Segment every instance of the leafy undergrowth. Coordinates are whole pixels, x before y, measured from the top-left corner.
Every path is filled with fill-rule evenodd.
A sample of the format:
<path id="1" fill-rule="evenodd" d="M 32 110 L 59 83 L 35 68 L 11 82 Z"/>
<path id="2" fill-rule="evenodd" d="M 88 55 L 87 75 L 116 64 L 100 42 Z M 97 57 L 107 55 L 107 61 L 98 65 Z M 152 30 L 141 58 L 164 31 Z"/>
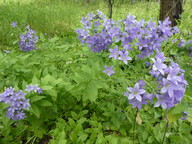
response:
<path id="1" fill-rule="evenodd" d="M 158 27 L 155 23 L 138 19 L 133 16 L 128 16 L 125 20 L 118 23 L 108 20 L 99 10 L 97 14 L 91 13 L 81 21 L 83 26 L 75 32 L 69 33 L 62 36 L 53 36 L 50 34 L 45 34 L 43 30 L 36 33 L 35 25 L 26 28 L 22 23 L 9 23 L 9 32 L 6 36 L 10 35 L 9 40 L 2 45 L 0 55 L 0 143 L 17 144 L 22 143 L 31 144 L 35 143 L 66 144 L 72 143 L 77 144 L 83 143 L 88 144 L 94 143 L 99 144 L 109 143 L 110 144 L 121 144 L 138 143 L 142 144 L 167 143 L 174 143 L 178 144 L 183 143 L 190 144 L 192 140 L 191 134 L 192 132 L 192 78 L 191 80 L 192 73 L 191 42 L 188 33 L 188 26 L 185 30 L 183 22 L 178 26 L 181 32 L 173 33 L 166 21 Z M 145 42 L 143 36 L 150 41 L 151 45 L 155 43 L 158 50 L 153 49 L 147 53 L 143 45 Z M 122 38 L 128 34 L 133 39 L 125 44 Z M 174 86 L 169 89 L 167 87 L 167 81 L 171 81 Z M 154 34 L 156 38 L 163 38 L 161 39 L 150 39 L 150 34 Z M 99 26 L 93 26 L 93 22 L 95 22 L 99 20 Z M 128 24 L 131 20 L 131 26 L 120 23 L 126 21 Z M 162 67 L 154 66 L 158 61 Z M 137 36 L 131 31 L 139 31 Z M 148 28 L 148 31 L 143 32 L 144 28 Z M 131 44 L 133 51 L 127 44 Z M 189 19 L 184 13 L 183 17 Z M 143 41 L 138 40 L 141 36 Z M 165 32 L 163 28 L 167 28 Z M 144 57 L 149 53 L 148 57 Z M 80 41 L 76 38 L 79 37 Z"/>

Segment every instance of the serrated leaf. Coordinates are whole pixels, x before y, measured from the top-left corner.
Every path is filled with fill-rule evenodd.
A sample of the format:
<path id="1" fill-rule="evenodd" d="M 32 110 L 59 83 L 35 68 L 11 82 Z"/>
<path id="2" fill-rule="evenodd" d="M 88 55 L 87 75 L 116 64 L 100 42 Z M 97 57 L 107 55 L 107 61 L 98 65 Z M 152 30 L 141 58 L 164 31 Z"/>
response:
<path id="1" fill-rule="evenodd" d="M 34 84 L 38 84 L 39 82 L 39 81 L 35 75 L 34 75 L 32 79 L 32 83 Z"/>
<path id="2" fill-rule="evenodd" d="M 98 90 L 93 81 L 91 82 L 87 85 L 86 94 L 87 100 L 88 98 L 91 102 L 95 102 L 98 97 Z"/>

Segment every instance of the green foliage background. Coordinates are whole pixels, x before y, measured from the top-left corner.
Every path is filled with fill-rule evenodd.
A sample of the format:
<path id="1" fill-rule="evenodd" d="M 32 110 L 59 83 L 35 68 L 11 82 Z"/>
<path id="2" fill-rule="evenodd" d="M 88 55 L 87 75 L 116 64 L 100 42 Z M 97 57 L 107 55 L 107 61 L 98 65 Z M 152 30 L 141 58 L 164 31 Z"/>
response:
<path id="1" fill-rule="evenodd" d="M 42 95 L 32 94 L 26 96 L 30 99 L 31 107 L 27 114 L 27 118 L 22 121 L 13 121 L 8 119 L 5 115 L 5 111 L 6 105 L 0 103 L 0 143 L 4 144 L 15 144 L 24 143 L 28 144 L 48 142 L 51 144 L 66 144 L 70 143 L 79 144 L 83 143 L 90 144 L 94 143 L 99 144 L 109 143 L 110 144 L 125 144 L 132 143 L 133 128 L 136 110 L 129 105 L 126 98 L 122 95 L 128 86 L 133 86 L 139 78 L 144 78 L 150 80 L 142 63 L 130 65 L 126 67 L 122 68 L 122 64 L 109 60 L 107 52 L 97 54 L 90 52 L 89 48 L 80 44 L 74 31 L 81 26 L 80 21 L 83 16 L 92 11 L 99 9 L 107 14 L 108 10 L 105 2 L 96 0 L 87 4 L 83 1 L 54 0 L 39 0 L 21 1 L 7 0 L 0 2 L 0 94 L 6 87 L 13 86 L 16 90 L 23 89 L 29 84 L 37 84 L 44 89 Z M 183 143 L 190 144 L 192 140 L 191 134 L 192 130 L 192 58 L 188 57 L 187 46 L 181 50 L 177 46 L 170 43 L 163 47 L 165 54 L 175 60 L 185 71 L 185 77 L 189 84 L 182 104 L 177 106 L 169 111 L 168 115 L 170 123 L 169 128 L 166 134 L 166 143 L 174 143 L 178 144 Z M 137 115 L 136 120 L 135 139 L 135 143 L 145 144 L 161 143 L 166 123 L 166 117 L 167 112 L 161 109 L 145 106 Z M 128 13 L 135 15 L 140 19 L 150 20 L 152 18 L 156 21 L 158 20 L 159 6 L 158 2 L 152 1 L 148 2 L 144 1 L 135 3 L 134 2 L 116 2 L 114 6 L 113 19 L 118 20 L 125 18 Z M 18 45 L 19 39 L 19 34 L 24 32 L 26 25 L 30 25 L 32 29 L 36 30 L 40 39 L 37 45 L 38 50 L 27 52 L 21 52 Z M 191 39 L 192 27 L 192 1 L 187 1 L 184 5 L 184 12 L 182 15 L 182 19 L 178 26 L 182 32 L 176 38 L 183 38 L 187 40 Z M 105 65 L 113 65 L 117 65 L 114 76 L 108 77 L 103 71 Z M 185 121 L 178 119 L 183 111 L 189 112 L 189 118 Z M 13 21 L 18 23 L 18 27 L 14 28 L 10 25 Z M 3 50 L 11 50 L 9 54 L 4 53 Z M 148 84 L 153 88 L 153 83 Z"/>

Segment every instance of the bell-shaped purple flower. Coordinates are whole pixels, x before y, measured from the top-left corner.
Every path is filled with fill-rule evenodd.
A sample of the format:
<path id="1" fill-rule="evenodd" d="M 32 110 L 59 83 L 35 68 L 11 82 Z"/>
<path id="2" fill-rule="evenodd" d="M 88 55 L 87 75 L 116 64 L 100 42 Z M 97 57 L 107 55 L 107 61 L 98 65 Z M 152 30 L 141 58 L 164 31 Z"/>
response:
<path id="1" fill-rule="evenodd" d="M 134 87 L 135 88 L 129 87 L 127 88 L 130 93 L 128 97 L 128 99 L 132 99 L 135 98 L 139 101 L 141 102 L 142 100 L 141 94 L 144 94 L 146 91 L 144 89 L 140 89 L 139 83 L 136 83 Z"/>
<path id="2" fill-rule="evenodd" d="M 113 66 L 110 66 L 112 67 L 105 66 L 105 70 L 103 72 L 107 74 L 109 77 L 115 73 L 114 69 L 113 71 Z"/>

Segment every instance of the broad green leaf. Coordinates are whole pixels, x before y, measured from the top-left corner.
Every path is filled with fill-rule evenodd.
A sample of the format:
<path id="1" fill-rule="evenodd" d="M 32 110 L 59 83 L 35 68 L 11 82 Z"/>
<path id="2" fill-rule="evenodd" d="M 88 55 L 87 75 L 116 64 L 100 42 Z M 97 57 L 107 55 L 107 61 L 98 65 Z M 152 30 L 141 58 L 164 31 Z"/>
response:
<path id="1" fill-rule="evenodd" d="M 54 86 L 64 81 L 60 78 L 51 82 L 53 86 Z"/>
<path id="2" fill-rule="evenodd" d="M 86 118 L 82 118 L 78 120 L 77 123 L 80 124 L 84 123 L 86 120 Z"/>
<path id="3" fill-rule="evenodd" d="M 42 86 L 40 87 L 44 90 L 50 90 L 54 88 L 51 86 Z"/>
<path id="4" fill-rule="evenodd" d="M 96 87 L 94 82 L 92 81 L 88 84 L 86 92 L 87 95 L 86 96 L 91 102 L 95 102 L 98 97 L 98 91 L 97 87 Z"/>
<path id="5" fill-rule="evenodd" d="M 39 118 L 40 116 L 40 112 L 38 106 L 37 106 L 33 104 L 32 106 L 31 104 L 30 110 L 33 114 Z"/>
<path id="6" fill-rule="evenodd" d="M 173 114 L 179 114 L 183 112 L 188 109 L 188 104 L 186 103 L 182 103 L 177 105 L 171 110 L 172 115 Z"/>
<path id="7" fill-rule="evenodd" d="M 119 130 L 120 124 L 121 126 L 119 119 L 115 116 L 114 115 L 111 119 L 111 121 L 115 127 L 116 126 Z"/>
<path id="8" fill-rule="evenodd" d="M 67 140 L 62 139 L 58 141 L 58 144 L 66 144 L 67 142 Z"/>
<path id="9" fill-rule="evenodd" d="M 40 100 L 39 103 L 41 106 L 52 106 L 53 104 L 47 100 Z"/>
<path id="10" fill-rule="evenodd" d="M 19 60 L 24 62 L 31 54 L 27 54 L 27 55 L 20 57 L 20 59 Z"/>
<path id="11" fill-rule="evenodd" d="M 38 84 L 39 82 L 39 81 L 35 75 L 34 75 L 32 79 L 32 83 L 34 84 Z"/>
<path id="12" fill-rule="evenodd" d="M 89 134 L 84 133 L 83 131 L 79 131 L 79 132 L 78 136 L 79 134 L 78 140 L 79 142 L 83 142 L 87 139 L 88 135 Z"/>
<path id="13" fill-rule="evenodd" d="M 79 116 L 82 117 L 89 112 L 88 110 L 84 110 L 80 112 Z"/>
<path id="14" fill-rule="evenodd" d="M 144 141 L 147 140 L 149 134 L 146 129 L 145 131 L 144 129 L 143 134 L 143 139 Z"/>
<path id="15" fill-rule="evenodd" d="M 73 111 L 71 111 L 71 116 L 74 117 L 72 118 L 76 120 L 78 117 L 78 115 Z"/>
<path id="16" fill-rule="evenodd" d="M 47 90 L 47 92 L 51 97 L 53 101 L 56 101 L 57 97 L 57 91 L 53 89 L 49 89 L 51 90 Z"/>
<path id="17" fill-rule="evenodd" d="M 170 111 L 167 115 L 167 116 L 169 123 L 171 123 L 179 119 L 182 115 L 182 113 L 178 114 L 172 114 Z"/>
<path id="18" fill-rule="evenodd" d="M 43 78 L 41 80 L 41 84 L 44 85 L 49 85 L 49 82 L 53 81 L 52 80 L 52 76 L 51 78 L 50 74 L 48 74 Z"/>
<path id="19" fill-rule="evenodd" d="M 30 102 L 33 102 L 38 101 L 46 97 L 47 96 L 34 96 L 30 98 Z"/>
<path id="20" fill-rule="evenodd" d="M 76 124 L 74 120 L 70 118 L 68 120 L 70 121 L 68 121 L 70 126 L 72 127 L 70 128 L 75 128 Z"/>

